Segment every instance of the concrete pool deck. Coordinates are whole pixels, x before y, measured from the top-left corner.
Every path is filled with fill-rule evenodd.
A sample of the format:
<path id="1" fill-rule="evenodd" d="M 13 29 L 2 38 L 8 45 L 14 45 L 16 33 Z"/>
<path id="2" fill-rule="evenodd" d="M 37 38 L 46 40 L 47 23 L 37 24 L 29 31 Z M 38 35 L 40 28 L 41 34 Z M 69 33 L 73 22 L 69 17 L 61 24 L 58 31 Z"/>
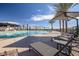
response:
<path id="1" fill-rule="evenodd" d="M 18 49 L 19 55 L 20 56 L 39 56 L 33 51 L 29 52 L 28 49 L 29 51 L 29 46 L 31 43 L 38 42 L 40 41 L 45 43 L 51 46 L 56 48 L 56 42 L 51 42 L 51 39 L 50 34 L 51 36 L 55 36 L 59 35 L 58 32 L 54 31 L 53 32 L 49 34 L 48 32 L 48 34 L 44 34 L 31 36 L 25 37 L 21 37 L 9 39 L 0 39 L 0 52 L 4 51 L 5 50 Z M 74 52 L 73 52 L 75 56 L 79 55 L 79 49 L 78 50 L 79 47 L 77 48 L 74 47 L 74 48 L 78 53 Z"/>
<path id="2" fill-rule="evenodd" d="M 12 38 L 6 39 L 0 39 L 0 52 L 9 51 L 9 50 L 18 49 L 19 54 L 20 53 L 29 49 L 30 48 L 25 48 L 17 47 L 19 48 L 15 47 L 4 47 L 7 46 L 16 42 L 21 40 L 27 36 L 24 37 L 13 38 L 11 39 Z"/>

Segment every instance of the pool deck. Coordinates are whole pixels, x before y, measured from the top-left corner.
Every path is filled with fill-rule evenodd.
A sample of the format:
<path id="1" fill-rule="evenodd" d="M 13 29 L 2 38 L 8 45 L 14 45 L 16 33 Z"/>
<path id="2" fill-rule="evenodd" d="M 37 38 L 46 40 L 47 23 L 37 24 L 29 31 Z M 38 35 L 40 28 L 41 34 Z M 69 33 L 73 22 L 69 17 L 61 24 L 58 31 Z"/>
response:
<path id="1" fill-rule="evenodd" d="M 51 42 L 51 36 L 54 36 L 52 37 L 60 35 L 60 33 L 55 31 L 54 31 L 51 33 L 45 34 L 37 35 L 26 37 L 21 37 L 9 39 L 0 39 L 0 52 L 7 50 L 16 49 L 18 49 L 19 55 L 20 56 L 39 56 L 33 51 L 29 52 L 29 45 L 32 43 L 37 42 L 41 41 L 39 42 L 43 42 L 51 46 L 56 48 L 56 43 L 55 42 Z M 76 56 L 79 56 L 79 46 L 78 44 L 78 48 L 74 48 L 76 47 L 72 48 L 76 50 L 77 51 L 72 53 Z M 58 33 L 59 33 L 59 34 L 58 35 Z"/>

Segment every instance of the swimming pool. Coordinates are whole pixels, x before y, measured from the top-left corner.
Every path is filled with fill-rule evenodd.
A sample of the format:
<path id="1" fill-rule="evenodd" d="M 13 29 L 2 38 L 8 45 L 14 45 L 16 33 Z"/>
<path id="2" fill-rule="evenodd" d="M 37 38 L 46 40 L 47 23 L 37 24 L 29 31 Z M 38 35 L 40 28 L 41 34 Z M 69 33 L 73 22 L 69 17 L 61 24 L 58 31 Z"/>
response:
<path id="1" fill-rule="evenodd" d="M 48 31 L 10 31 L 6 32 L 0 32 L 0 38 L 13 38 L 25 36 L 31 36 L 35 35 L 40 34 L 48 33 Z"/>

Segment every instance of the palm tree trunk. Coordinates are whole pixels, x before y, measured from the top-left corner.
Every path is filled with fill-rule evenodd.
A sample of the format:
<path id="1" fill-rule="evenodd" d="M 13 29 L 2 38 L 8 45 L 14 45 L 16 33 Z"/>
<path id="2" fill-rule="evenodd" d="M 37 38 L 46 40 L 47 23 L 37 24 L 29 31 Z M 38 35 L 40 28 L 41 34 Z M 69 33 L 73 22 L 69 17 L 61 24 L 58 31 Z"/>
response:
<path id="1" fill-rule="evenodd" d="M 61 33 L 61 20 L 59 20 L 59 23 L 60 31 Z"/>
<path id="2" fill-rule="evenodd" d="M 64 32 L 64 20 L 62 20 L 62 32 Z"/>

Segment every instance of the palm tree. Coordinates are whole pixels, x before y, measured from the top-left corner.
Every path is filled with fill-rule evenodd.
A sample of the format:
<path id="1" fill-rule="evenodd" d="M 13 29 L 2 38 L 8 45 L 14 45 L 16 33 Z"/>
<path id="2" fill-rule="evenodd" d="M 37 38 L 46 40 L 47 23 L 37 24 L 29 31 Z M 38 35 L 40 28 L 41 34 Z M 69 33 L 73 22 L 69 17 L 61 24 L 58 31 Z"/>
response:
<path id="1" fill-rule="evenodd" d="M 76 5 L 77 4 L 69 3 L 55 3 L 57 4 L 52 4 L 52 5 L 56 12 L 56 15 L 61 12 L 62 13 L 66 12 L 72 7 Z M 62 19 L 62 29 L 64 33 L 65 24 L 64 26 L 65 22 L 64 24 L 64 19 Z M 67 26 L 67 21 L 66 24 Z"/>

